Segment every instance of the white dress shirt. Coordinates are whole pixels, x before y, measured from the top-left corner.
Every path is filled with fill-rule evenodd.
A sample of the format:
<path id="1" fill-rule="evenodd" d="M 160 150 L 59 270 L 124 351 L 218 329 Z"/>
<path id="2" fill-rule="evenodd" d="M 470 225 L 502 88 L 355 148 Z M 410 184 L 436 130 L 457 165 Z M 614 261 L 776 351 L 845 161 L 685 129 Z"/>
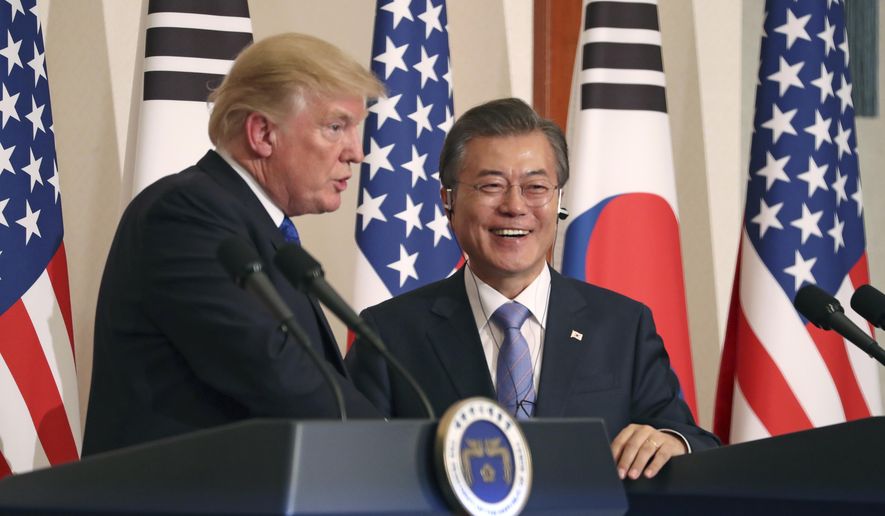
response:
<path id="1" fill-rule="evenodd" d="M 490 323 L 489 319 L 498 308 L 511 300 L 494 289 L 473 274 L 468 261 L 464 277 L 467 295 L 474 317 L 493 384 L 496 384 L 496 377 L 499 349 L 503 341 L 503 334 L 496 324 Z M 520 330 L 528 343 L 531 359 L 535 392 L 538 392 L 543 346 L 550 292 L 550 273 L 546 265 L 540 274 L 513 300 L 525 306 L 531 312 Z"/>
<path id="2" fill-rule="evenodd" d="M 226 152 L 220 148 L 216 148 L 216 151 L 222 158 L 246 183 L 258 199 L 267 212 L 271 219 L 277 227 L 280 227 L 285 217 L 285 213 L 278 207 L 273 202 L 262 187 L 251 174 L 247 171 Z"/>
<path id="3" fill-rule="evenodd" d="M 491 315 L 502 305 L 511 300 L 475 276 L 467 263 L 464 278 L 468 300 L 477 326 L 491 378 L 496 388 L 496 376 L 498 355 L 500 346 L 503 341 L 503 334 L 496 324 L 488 322 Z M 531 314 L 521 328 L 521 332 L 526 339 L 531 355 L 534 387 L 537 394 L 539 387 L 539 380 L 543 355 L 543 348 L 549 303 L 551 276 L 548 268 L 544 267 L 539 275 L 513 300 L 527 307 Z M 671 429 L 657 429 L 675 436 L 683 442 L 687 452 L 691 454 L 691 447 L 687 439 L 680 433 Z"/>

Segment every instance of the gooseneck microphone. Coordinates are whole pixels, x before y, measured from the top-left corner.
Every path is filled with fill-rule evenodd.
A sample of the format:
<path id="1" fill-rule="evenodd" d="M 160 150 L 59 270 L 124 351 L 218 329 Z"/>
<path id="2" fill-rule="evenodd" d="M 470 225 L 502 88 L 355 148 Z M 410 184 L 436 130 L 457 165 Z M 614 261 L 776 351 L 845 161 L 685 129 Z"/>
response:
<path id="1" fill-rule="evenodd" d="M 844 310 L 838 300 L 820 288 L 815 285 L 809 284 L 799 289 L 794 300 L 794 306 L 798 311 L 815 325 L 825 330 L 833 330 L 853 343 L 870 356 L 885 366 L 885 351 L 868 335 L 845 316 Z"/>
<path id="2" fill-rule="evenodd" d="M 278 250 L 274 258 L 274 262 L 283 275 L 298 289 L 306 293 L 315 295 L 324 304 L 349 328 L 360 338 L 374 347 L 383 357 L 407 382 L 417 395 L 423 405 L 429 419 L 435 419 L 435 413 L 426 395 L 412 376 L 387 349 L 377 334 L 358 316 L 325 279 L 322 267 L 307 251 L 297 244 L 286 244 Z"/>
<path id="3" fill-rule="evenodd" d="M 885 294 L 868 284 L 859 287 L 853 294 L 850 302 L 852 309 L 876 327 L 885 330 Z"/>
<path id="4" fill-rule="evenodd" d="M 332 391 L 341 420 L 347 421 L 346 407 L 340 387 L 335 381 L 325 362 L 310 344 L 308 336 L 297 322 L 292 312 L 264 271 L 264 267 L 254 248 L 241 237 L 234 236 L 222 241 L 217 250 L 217 257 L 225 269 L 237 285 L 257 296 L 277 319 L 281 320 L 284 328 L 305 351 L 320 371 Z"/>

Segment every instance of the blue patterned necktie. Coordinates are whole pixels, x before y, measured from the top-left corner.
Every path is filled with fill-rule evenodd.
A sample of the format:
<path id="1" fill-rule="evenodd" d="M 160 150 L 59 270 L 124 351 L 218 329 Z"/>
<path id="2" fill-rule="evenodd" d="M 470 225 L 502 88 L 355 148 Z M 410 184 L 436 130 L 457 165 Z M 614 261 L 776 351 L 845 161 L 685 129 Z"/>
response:
<path id="1" fill-rule="evenodd" d="M 296 228 L 294 224 L 288 217 L 284 217 L 284 219 L 279 228 L 283 235 L 284 239 L 287 243 L 295 243 L 299 245 L 301 244 L 300 237 Z"/>
<path id="2" fill-rule="evenodd" d="M 504 333 L 504 339 L 499 351 L 496 376 L 498 402 L 520 419 L 527 419 L 533 414 L 536 395 L 534 386 L 531 356 L 527 342 L 520 330 L 530 313 L 526 307 L 516 302 L 510 302 L 503 305 L 494 312 L 491 319 Z"/>

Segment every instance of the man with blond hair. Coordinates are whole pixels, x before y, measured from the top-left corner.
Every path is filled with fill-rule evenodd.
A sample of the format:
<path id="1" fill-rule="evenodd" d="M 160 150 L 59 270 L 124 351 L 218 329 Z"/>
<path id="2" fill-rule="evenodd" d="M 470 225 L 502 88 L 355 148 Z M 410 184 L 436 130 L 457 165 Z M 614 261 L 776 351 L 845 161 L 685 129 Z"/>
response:
<path id="1" fill-rule="evenodd" d="M 383 95 L 383 87 L 372 74 L 333 45 L 306 35 L 284 34 L 261 40 L 242 52 L 222 84 L 209 96 L 214 105 L 209 124 L 209 136 L 215 146 L 195 166 L 157 181 L 136 197 L 124 212 L 106 262 L 96 312 L 92 385 L 83 446 L 85 455 L 254 417 L 337 418 L 335 400 L 319 369 L 255 298 L 235 286 L 215 257 L 220 243 L 235 235 L 251 243 L 264 263 L 270 262 L 278 247 L 299 237 L 289 217 L 337 210 L 351 174 L 350 165 L 364 159 L 357 127 L 366 115 L 366 99 Z M 316 301 L 294 290 L 274 269 L 267 272 L 316 350 L 336 372 L 349 416 L 374 417 L 378 413 L 348 382 L 337 344 Z"/>

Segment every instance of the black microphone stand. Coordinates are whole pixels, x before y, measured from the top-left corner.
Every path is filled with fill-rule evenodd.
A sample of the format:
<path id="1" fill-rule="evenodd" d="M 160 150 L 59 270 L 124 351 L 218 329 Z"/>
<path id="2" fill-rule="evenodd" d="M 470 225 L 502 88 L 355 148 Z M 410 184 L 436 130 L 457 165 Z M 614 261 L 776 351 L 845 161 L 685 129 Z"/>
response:
<path id="1" fill-rule="evenodd" d="M 314 348 L 310 345 L 308 336 L 296 321 L 293 314 L 282 321 L 283 328 L 292 336 L 295 341 L 299 343 L 320 371 L 326 382 L 332 391 L 338 409 L 340 421 L 344 422 L 347 421 L 347 415 L 346 406 L 340 386 L 335 380 L 333 375 L 328 365 Z"/>
<path id="2" fill-rule="evenodd" d="M 429 418 L 436 419 L 436 415 L 429 400 L 414 378 L 387 349 L 378 335 L 371 330 L 364 320 L 360 318 L 326 281 L 321 265 L 305 250 L 298 244 L 287 244 L 278 249 L 274 259 L 278 269 L 297 289 L 308 295 L 314 295 L 353 331 L 359 337 L 376 349 L 389 364 L 403 377 L 419 398 Z"/>
<path id="3" fill-rule="evenodd" d="M 223 241 L 219 246 L 217 252 L 218 259 L 237 285 L 251 292 L 262 301 L 267 309 L 280 320 L 283 328 L 308 355 L 319 371 L 332 392 L 341 421 L 347 421 L 346 407 L 341 389 L 331 373 L 328 365 L 311 345 L 308 336 L 297 322 L 294 315 L 265 273 L 260 258 L 249 243 L 239 236 L 232 236 Z"/>

